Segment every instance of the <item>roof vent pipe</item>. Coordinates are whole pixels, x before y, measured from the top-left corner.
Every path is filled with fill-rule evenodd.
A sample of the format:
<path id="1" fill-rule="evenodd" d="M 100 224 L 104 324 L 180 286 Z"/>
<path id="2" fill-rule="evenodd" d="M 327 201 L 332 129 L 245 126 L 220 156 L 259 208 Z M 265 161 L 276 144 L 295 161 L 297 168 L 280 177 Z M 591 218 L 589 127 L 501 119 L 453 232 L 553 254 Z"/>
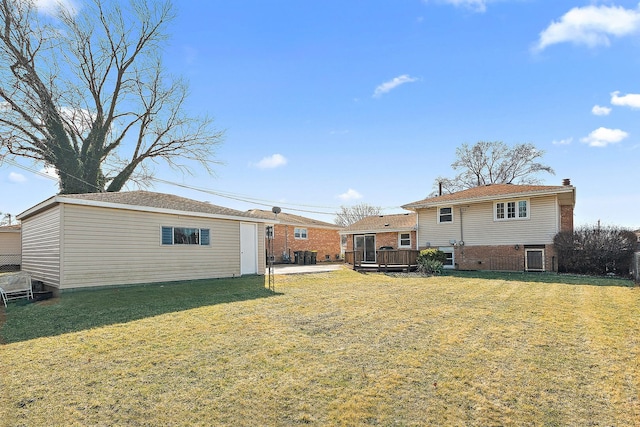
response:
<path id="1" fill-rule="evenodd" d="M 442 183 L 443 182 L 439 181 L 439 191 L 438 195 L 441 196 L 442 196 Z"/>
<path id="2" fill-rule="evenodd" d="M 569 178 L 565 178 L 564 180 L 563 178 L 562 185 L 565 186 L 571 186 L 571 180 Z"/>

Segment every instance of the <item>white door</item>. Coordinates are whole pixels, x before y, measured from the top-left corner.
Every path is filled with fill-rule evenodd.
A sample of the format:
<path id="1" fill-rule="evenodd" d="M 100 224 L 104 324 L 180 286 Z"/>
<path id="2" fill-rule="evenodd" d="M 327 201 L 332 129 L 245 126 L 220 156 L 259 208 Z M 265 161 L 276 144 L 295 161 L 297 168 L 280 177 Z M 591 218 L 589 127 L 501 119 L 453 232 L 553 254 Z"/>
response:
<path id="1" fill-rule="evenodd" d="M 258 270 L 257 243 L 257 224 L 240 223 L 240 236 L 241 266 L 241 275 L 252 274 L 257 274 Z"/>

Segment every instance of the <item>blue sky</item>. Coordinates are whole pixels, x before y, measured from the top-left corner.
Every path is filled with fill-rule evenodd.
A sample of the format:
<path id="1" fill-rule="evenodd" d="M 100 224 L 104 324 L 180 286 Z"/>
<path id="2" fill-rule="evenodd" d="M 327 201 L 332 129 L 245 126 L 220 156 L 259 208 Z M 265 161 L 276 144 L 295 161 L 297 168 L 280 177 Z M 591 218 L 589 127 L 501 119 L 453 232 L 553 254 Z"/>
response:
<path id="1" fill-rule="evenodd" d="M 385 213 L 403 212 L 400 206 L 427 197 L 437 176 L 455 176 L 450 166 L 461 143 L 500 140 L 508 144 L 532 143 L 546 152 L 543 159 L 557 174 L 540 176 L 546 185 L 559 185 L 566 177 L 577 187 L 576 226 L 598 222 L 640 229 L 640 6 L 634 1 L 466 0 L 326 0 L 320 1 L 192 0 L 176 2 L 177 17 L 169 29 L 172 36 L 164 51 L 165 66 L 173 73 L 183 75 L 190 83 L 189 110 L 214 116 L 217 127 L 227 132 L 217 157 L 224 164 L 214 166 L 215 177 L 197 168 L 193 176 L 180 174 L 160 164 L 155 166 L 156 176 L 163 180 L 206 189 L 227 197 L 159 183 L 150 190 L 171 193 L 242 210 L 280 205 L 284 211 L 331 222 L 340 206 L 364 203 L 383 207 Z M 56 182 L 6 162 L 0 166 L 0 211 L 16 214 L 57 193 Z M 44 166 L 20 162 L 35 171 Z"/>

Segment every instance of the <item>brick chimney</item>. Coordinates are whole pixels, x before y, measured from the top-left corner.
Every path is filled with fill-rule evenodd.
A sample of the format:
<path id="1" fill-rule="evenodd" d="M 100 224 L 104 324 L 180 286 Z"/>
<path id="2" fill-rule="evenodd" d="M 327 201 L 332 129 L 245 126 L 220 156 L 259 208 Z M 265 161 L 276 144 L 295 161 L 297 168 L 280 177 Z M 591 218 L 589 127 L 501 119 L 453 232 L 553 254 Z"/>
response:
<path id="1" fill-rule="evenodd" d="M 563 178 L 562 185 L 565 186 L 571 186 L 571 180 L 569 178 L 565 178 L 564 180 Z"/>

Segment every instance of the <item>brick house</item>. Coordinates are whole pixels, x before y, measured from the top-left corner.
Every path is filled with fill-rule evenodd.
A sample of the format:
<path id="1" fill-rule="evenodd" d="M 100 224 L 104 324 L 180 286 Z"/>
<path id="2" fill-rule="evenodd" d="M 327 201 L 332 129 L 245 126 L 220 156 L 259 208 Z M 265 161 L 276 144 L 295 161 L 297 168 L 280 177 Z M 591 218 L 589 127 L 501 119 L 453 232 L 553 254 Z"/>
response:
<path id="1" fill-rule="evenodd" d="M 573 216 L 576 191 L 567 178 L 561 186 L 497 184 L 477 187 L 449 194 L 428 198 L 404 205 L 403 208 L 417 212 L 417 235 L 418 249 L 437 247 L 448 255 L 445 267 L 466 270 L 543 271 L 557 271 L 557 261 L 553 245 L 554 236 L 560 231 L 573 230 Z"/>
<path id="2" fill-rule="evenodd" d="M 364 218 L 350 225 L 342 230 L 340 234 L 346 238 L 346 252 L 353 252 L 354 248 L 365 253 L 363 261 L 373 263 L 377 262 L 376 257 L 376 251 L 382 248 L 389 249 L 416 249 L 417 244 L 416 237 L 416 223 L 417 217 L 415 213 L 409 213 L 386 215 L 372 216 Z"/>
<path id="3" fill-rule="evenodd" d="M 274 263 L 295 262 L 294 254 L 298 251 L 316 251 L 316 261 L 334 261 L 340 258 L 341 251 L 340 236 L 338 232 L 343 228 L 337 225 L 317 220 L 283 212 L 276 215 L 271 211 L 255 209 L 249 211 L 250 215 L 274 221 L 268 225 L 274 227 L 273 246 Z"/>

